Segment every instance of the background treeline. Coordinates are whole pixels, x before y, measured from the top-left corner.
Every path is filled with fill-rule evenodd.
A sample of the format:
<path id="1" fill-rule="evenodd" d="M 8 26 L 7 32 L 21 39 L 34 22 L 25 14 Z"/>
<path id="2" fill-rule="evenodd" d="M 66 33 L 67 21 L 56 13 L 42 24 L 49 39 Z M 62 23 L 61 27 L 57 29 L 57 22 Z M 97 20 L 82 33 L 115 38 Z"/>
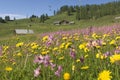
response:
<path id="1" fill-rule="evenodd" d="M 74 12 L 76 16 L 77 21 L 78 20 L 83 19 L 96 19 L 100 17 L 102 17 L 108 15 L 115 15 L 120 13 L 120 1 L 116 1 L 112 2 L 104 4 L 96 5 L 97 4 L 90 5 L 80 6 L 76 5 L 78 6 L 71 6 L 65 5 L 61 7 L 58 11 L 57 10 L 55 15 L 60 14 L 66 12 L 68 16 L 71 16 Z"/>

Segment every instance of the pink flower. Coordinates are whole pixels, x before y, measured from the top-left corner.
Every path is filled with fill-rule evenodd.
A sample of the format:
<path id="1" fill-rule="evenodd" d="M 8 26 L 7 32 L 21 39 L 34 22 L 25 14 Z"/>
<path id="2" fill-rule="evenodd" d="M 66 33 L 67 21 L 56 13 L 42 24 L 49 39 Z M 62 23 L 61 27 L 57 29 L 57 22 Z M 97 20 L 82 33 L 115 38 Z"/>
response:
<path id="1" fill-rule="evenodd" d="M 44 59 L 45 58 L 41 55 L 39 56 L 35 56 L 34 63 L 40 63 L 38 64 L 43 63 Z"/>
<path id="2" fill-rule="evenodd" d="M 70 55 L 74 60 L 76 56 L 75 51 L 70 51 Z"/>
<path id="3" fill-rule="evenodd" d="M 56 76 L 60 77 L 60 74 L 62 70 L 62 66 L 58 66 L 58 69 L 55 73 Z"/>
<path id="4" fill-rule="evenodd" d="M 51 70 L 53 70 L 56 65 L 57 64 L 50 63 Z"/>
<path id="5" fill-rule="evenodd" d="M 0 56 L 2 56 L 2 47 L 0 45 Z"/>
<path id="6" fill-rule="evenodd" d="M 34 77 L 38 77 L 40 73 L 40 68 L 39 67 L 35 70 L 34 71 Z"/>

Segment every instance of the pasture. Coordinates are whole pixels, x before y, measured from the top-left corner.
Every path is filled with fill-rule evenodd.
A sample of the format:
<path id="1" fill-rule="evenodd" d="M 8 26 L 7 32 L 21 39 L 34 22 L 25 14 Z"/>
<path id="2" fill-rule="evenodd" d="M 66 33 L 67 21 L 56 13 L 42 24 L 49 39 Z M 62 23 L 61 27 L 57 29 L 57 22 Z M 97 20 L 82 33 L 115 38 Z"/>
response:
<path id="1" fill-rule="evenodd" d="M 1 42 L 0 51 L 0 77 L 1 75 L 0 80 L 52 80 L 102 80 L 119 80 L 120 71 L 119 73 L 120 66 L 119 68 L 120 62 L 120 54 L 119 56 L 120 50 L 120 42 L 119 44 L 120 38 L 120 32 L 119 34 L 120 26 L 118 25 L 111 25 L 113 26 L 100 27 L 98 28 L 94 27 L 90 30 L 89 28 L 85 29 L 81 29 L 66 31 L 62 31 L 50 32 L 35 36 L 31 35 L 27 35 L 27 38 L 23 36 L 17 36 L 11 39 L 12 40 L 7 40 L 2 43 Z"/>

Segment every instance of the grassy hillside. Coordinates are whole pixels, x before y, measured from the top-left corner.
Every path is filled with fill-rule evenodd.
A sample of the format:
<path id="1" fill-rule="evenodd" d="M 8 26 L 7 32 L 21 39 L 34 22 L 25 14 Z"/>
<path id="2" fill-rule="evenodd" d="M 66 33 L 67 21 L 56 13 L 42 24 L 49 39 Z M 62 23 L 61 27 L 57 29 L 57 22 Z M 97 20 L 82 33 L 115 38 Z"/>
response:
<path id="1" fill-rule="evenodd" d="M 0 39 L 10 38 L 15 36 L 15 34 L 14 30 L 17 29 L 27 29 L 28 27 L 28 25 L 32 25 L 30 29 L 34 30 L 35 34 L 39 34 L 42 33 L 55 31 L 62 30 L 68 30 L 80 28 L 85 28 L 91 26 L 97 26 L 95 27 L 106 25 L 111 25 L 115 23 L 119 23 L 120 22 L 116 22 L 114 18 L 117 16 L 118 16 L 120 15 L 112 16 L 107 16 L 100 18 L 96 20 L 81 20 L 79 21 L 75 20 L 75 16 L 74 14 L 70 16 L 67 16 L 66 13 L 64 13 L 59 15 L 53 16 L 51 16 L 47 21 L 46 19 L 45 23 L 40 23 L 40 20 L 38 19 L 34 19 L 34 21 L 32 22 L 28 19 L 24 19 L 13 21 L 8 22 L 3 24 L 4 23 L 0 23 Z M 56 26 L 58 25 L 53 25 L 54 20 L 55 21 L 60 21 L 58 20 L 62 20 L 75 21 L 75 24 L 73 25 L 62 25 Z"/>

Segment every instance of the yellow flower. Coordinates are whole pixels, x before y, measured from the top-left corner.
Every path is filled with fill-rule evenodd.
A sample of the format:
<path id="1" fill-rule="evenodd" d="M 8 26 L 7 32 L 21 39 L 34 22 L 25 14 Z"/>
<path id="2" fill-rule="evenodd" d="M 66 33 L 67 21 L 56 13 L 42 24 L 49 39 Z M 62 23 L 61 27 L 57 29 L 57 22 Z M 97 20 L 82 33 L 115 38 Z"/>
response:
<path id="1" fill-rule="evenodd" d="M 54 60 L 50 60 L 51 64 L 53 61 Z"/>
<path id="2" fill-rule="evenodd" d="M 22 56 L 22 53 L 18 52 L 20 53 L 17 53 L 17 56 Z"/>
<path id="3" fill-rule="evenodd" d="M 103 36 L 103 40 L 104 39 L 110 35 L 108 34 L 104 34 Z"/>
<path id="4" fill-rule="evenodd" d="M 96 58 L 100 58 L 101 54 L 102 53 L 97 53 L 96 56 Z"/>
<path id="5" fill-rule="evenodd" d="M 87 58 L 88 56 L 88 54 L 87 54 L 83 57 Z"/>
<path id="6" fill-rule="evenodd" d="M 17 62 L 13 62 L 12 65 L 15 65 L 16 63 Z"/>
<path id="7" fill-rule="evenodd" d="M 65 45 L 65 49 L 69 48 L 72 43 L 70 42 L 69 42 Z"/>
<path id="8" fill-rule="evenodd" d="M 85 66 L 81 67 L 81 69 L 85 70 L 89 68 L 89 66 Z"/>
<path id="9" fill-rule="evenodd" d="M 96 33 L 93 33 L 92 36 L 95 40 L 96 39 L 99 37 Z"/>
<path id="10" fill-rule="evenodd" d="M 79 45 L 79 49 L 84 49 L 86 47 L 86 43 L 83 43 Z"/>
<path id="11" fill-rule="evenodd" d="M 5 70 L 8 71 L 12 71 L 12 68 L 10 67 L 6 67 Z"/>
<path id="12" fill-rule="evenodd" d="M 66 72 L 66 74 L 65 72 L 63 76 L 64 80 L 70 80 L 70 74 Z"/>
<path id="13" fill-rule="evenodd" d="M 86 46 L 86 48 L 84 48 L 84 52 L 86 53 L 90 51 L 89 50 Z"/>
<path id="14" fill-rule="evenodd" d="M 35 45 L 31 47 L 33 49 L 37 49 L 39 45 Z"/>
<path id="15" fill-rule="evenodd" d="M 74 72 L 75 68 L 75 65 L 72 65 L 72 69 Z"/>
<path id="16" fill-rule="evenodd" d="M 64 56 L 63 56 L 58 59 L 60 60 L 64 59 Z"/>
<path id="17" fill-rule="evenodd" d="M 44 42 L 48 40 L 49 36 L 44 36 L 42 39 L 43 43 Z"/>
<path id="18" fill-rule="evenodd" d="M 110 58 L 110 62 L 113 63 L 117 61 L 120 61 L 120 54 L 114 54 L 116 55 L 112 55 Z"/>
<path id="19" fill-rule="evenodd" d="M 104 42 L 102 42 L 102 45 L 105 46 L 107 44 Z"/>
<path id="20" fill-rule="evenodd" d="M 22 42 L 20 42 L 16 44 L 16 47 L 19 47 L 23 46 L 24 43 Z"/>
<path id="21" fill-rule="evenodd" d="M 100 72 L 97 80 L 111 80 L 112 76 L 110 76 L 111 72 L 107 70 L 102 70 L 104 71 Z"/>
<path id="22" fill-rule="evenodd" d="M 77 59 L 76 62 L 80 62 L 80 59 Z"/>
<path id="23" fill-rule="evenodd" d="M 45 51 L 42 51 L 41 54 L 44 55 L 48 54 L 49 52 L 49 50 Z"/>
<path id="24" fill-rule="evenodd" d="M 61 49 L 63 49 L 65 45 L 65 43 L 63 43 L 58 47 Z"/>
<path id="25" fill-rule="evenodd" d="M 54 51 L 58 50 L 58 47 L 56 47 L 52 49 Z"/>
<path id="26" fill-rule="evenodd" d="M 106 58 L 102 55 L 99 57 L 102 59 Z"/>
<path id="27" fill-rule="evenodd" d="M 66 36 L 61 39 L 66 40 L 67 40 L 67 37 Z"/>
<path id="28" fill-rule="evenodd" d="M 113 45 L 117 44 L 116 43 L 116 42 L 117 41 L 113 40 L 108 44 Z"/>
<path id="29" fill-rule="evenodd" d="M 120 39 L 120 36 L 118 36 L 115 38 L 116 40 Z"/>

